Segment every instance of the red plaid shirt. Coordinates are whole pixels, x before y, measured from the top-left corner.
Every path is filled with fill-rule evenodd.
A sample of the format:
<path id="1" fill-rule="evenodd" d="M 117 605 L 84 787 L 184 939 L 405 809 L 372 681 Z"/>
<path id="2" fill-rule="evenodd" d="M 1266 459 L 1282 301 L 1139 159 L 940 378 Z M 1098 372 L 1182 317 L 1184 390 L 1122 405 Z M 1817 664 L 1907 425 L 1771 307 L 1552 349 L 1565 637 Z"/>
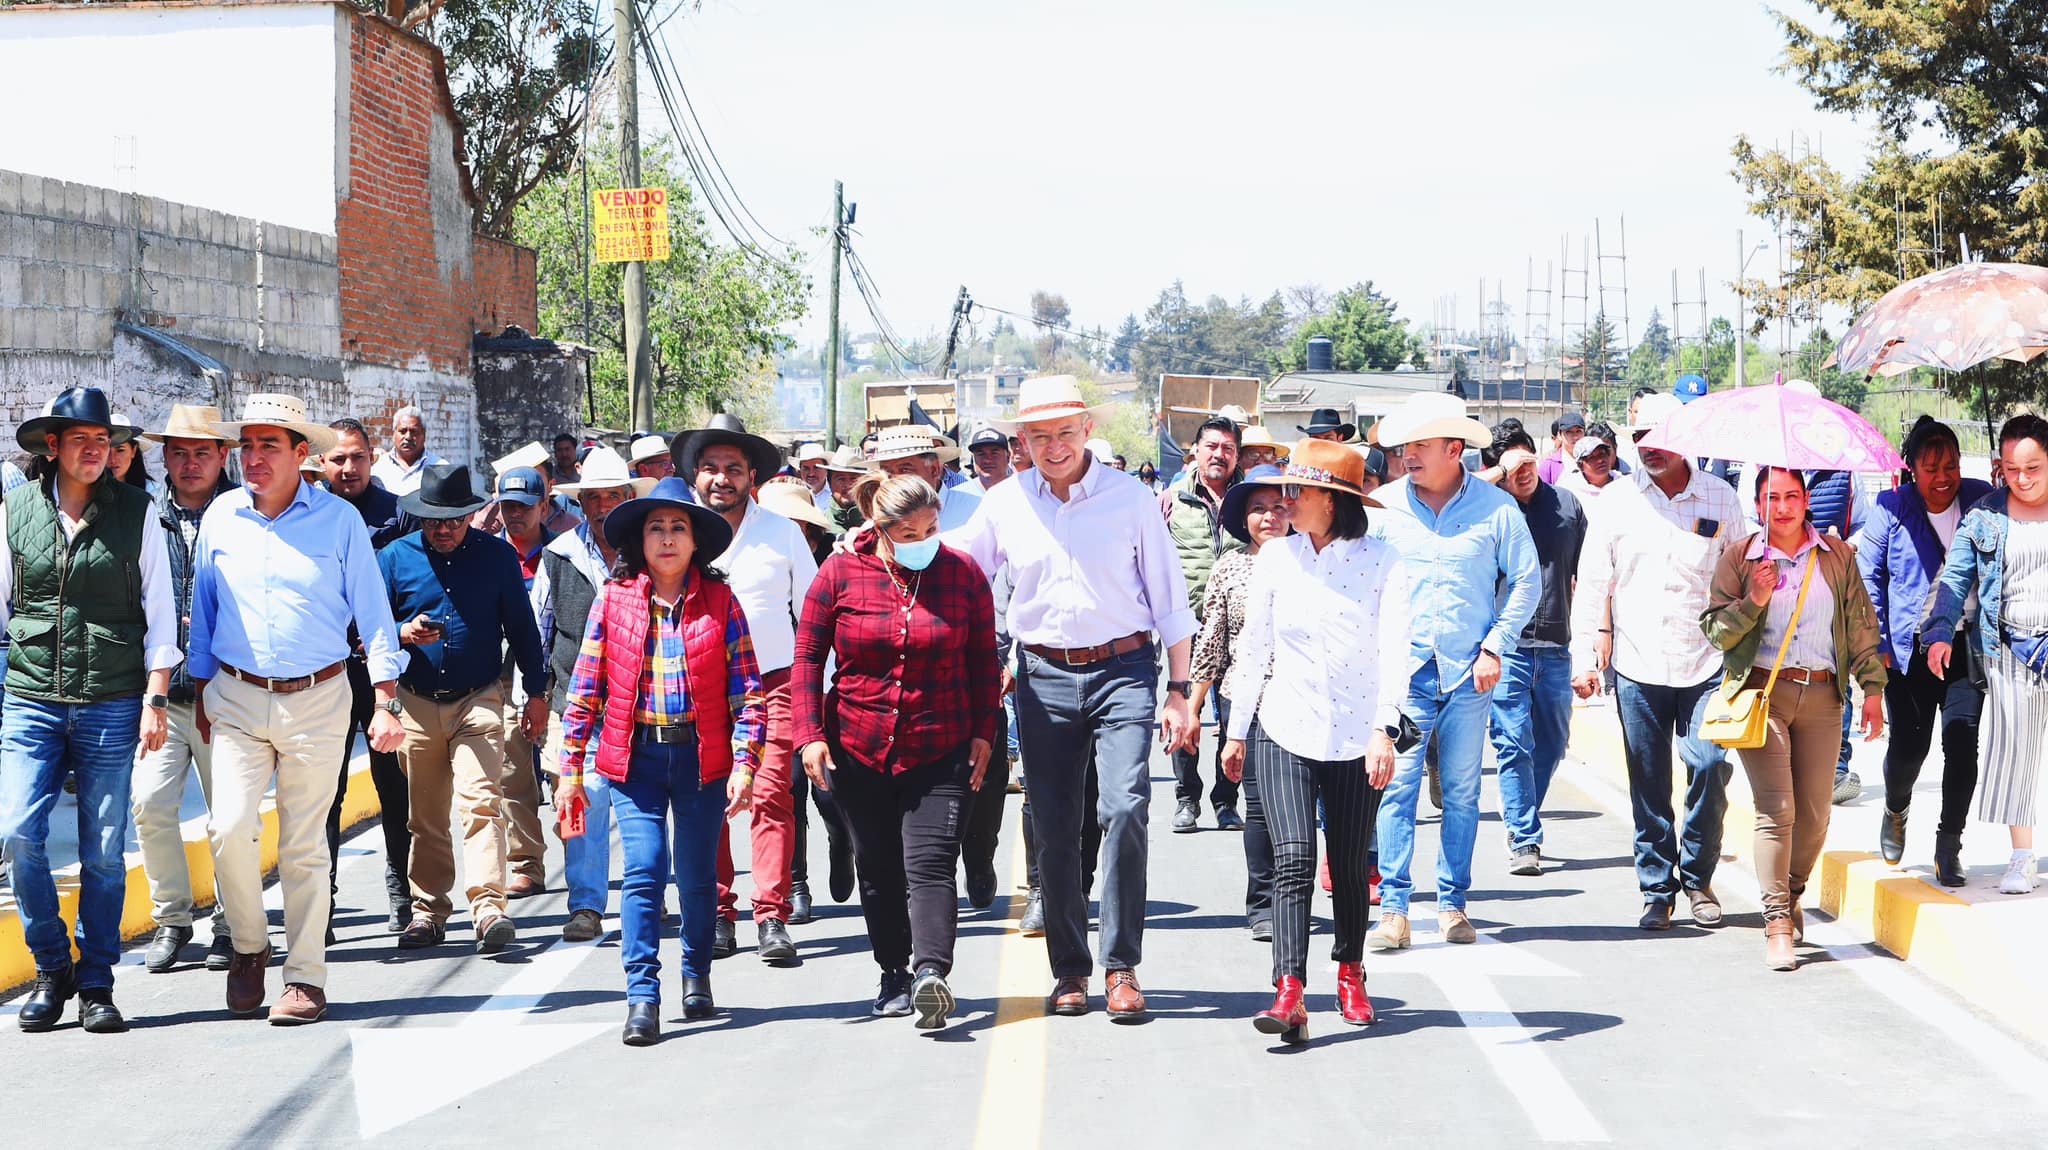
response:
<path id="1" fill-rule="evenodd" d="M 876 558 L 872 538 L 855 553 L 836 553 L 826 560 L 806 597 L 797 631 L 791 682 L 796 746 L 826 739 L 863 766 L 892 775 L 963 751 L 972 737 L 995 741 L 1001 706 L 993 601 L 989 582 L 973 560 L 946 546 L 923 572 L 910 572 Z M 829 706 L 822 687 L 827 654 L 836 658 L 837 668 Z M 909 606 L 895 580 L 915 591 Z"/>

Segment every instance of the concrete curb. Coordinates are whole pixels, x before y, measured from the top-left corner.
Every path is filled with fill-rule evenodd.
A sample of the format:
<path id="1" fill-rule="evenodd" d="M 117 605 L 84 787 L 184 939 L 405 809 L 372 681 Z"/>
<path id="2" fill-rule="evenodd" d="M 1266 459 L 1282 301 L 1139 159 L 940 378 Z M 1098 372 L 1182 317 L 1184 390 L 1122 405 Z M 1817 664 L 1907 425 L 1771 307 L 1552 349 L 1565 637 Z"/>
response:
<path id="1" fill-rule="evenodd" d="M 17 912 L 10 909 L 0 913 L 0 993 L 6 993 L 33 981 L 36 972 L 33 957 L 25 945 L 23 925 Z M 139 852 L 130 852 L 125 906 L 122 914 L 121 933 L 123 940 L 133 939 L 154 930 L 153 910 Z M 213 863 L 202 820 L 194 819 L 185 824 L 185 845 L 196 901 L 200 907 L 209 908 L 213 905 L 214 883 Z M 352 770 L 345 795 L 341 820 L 344 831 L 378 815 L 381 809 L 366 765 Z M 274 804 L 267 802 L 261 814 L 261 860 L 266 879 L 274 872 L 277 862 L 278 823 Z M 76 864 L 58 874 L 60 910 L 67 926 L 75 929 L 78 895 Z"/>

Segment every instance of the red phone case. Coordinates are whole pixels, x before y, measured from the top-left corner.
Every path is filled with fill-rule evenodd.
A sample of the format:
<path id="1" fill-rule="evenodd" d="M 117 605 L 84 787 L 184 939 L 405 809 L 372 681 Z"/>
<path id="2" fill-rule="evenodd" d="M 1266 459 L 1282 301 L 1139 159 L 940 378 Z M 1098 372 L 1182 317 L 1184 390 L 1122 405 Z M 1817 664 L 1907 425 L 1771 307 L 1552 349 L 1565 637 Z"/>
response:
<path id="1" fill-rule="evenodd" d="M 583 803 L 564 808 L 560 816 L 560 835 L 565 840 L 580 837 L 586 831 L 586 809 Z"/>

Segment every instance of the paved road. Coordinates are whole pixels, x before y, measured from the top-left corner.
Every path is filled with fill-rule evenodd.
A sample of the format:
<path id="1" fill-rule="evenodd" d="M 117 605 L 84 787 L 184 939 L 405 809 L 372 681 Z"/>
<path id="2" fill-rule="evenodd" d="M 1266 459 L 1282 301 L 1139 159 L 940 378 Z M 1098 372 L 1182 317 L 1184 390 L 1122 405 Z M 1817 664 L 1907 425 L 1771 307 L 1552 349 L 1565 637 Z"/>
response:
<path id="1" fill-rule="evenodd" d="M 662 1045 L 634 1051 L 616 1041 L 623 1010 L 615 935 L 594 946 L 560 944 L 561 893 L 517 904 L 524 945 L 491 960 L 474 955 L 462 920 L 445 948 L 400 955 L 382 930 L 379 835 L 356 834 L 345 857 L 329 1023 L 292 1031 L 226 1017 L 220 976 L 195 965 L 153 977 L 128 958 L 117 996 L 136 1024 L 128 1036 L 22 1035 L 0 1018 L 0 1144 L 545 1144 L 629 1132 L 730 1145 L 1299 1145 L 1330 1136 L 1465 1145 L 1571 1142 L 1662 1145 L 2036 1144 L 2048 1116 L 2038 1055 L 1896 963 L 1813 923 L 1822 940 L 1795 975 L 1766 972 L 1750 877 L 1724 871 L 1727 927 L 1639 933 L 1627 822 L 1593 772 L 1569 762 L 1553 795 L 1547 870 L 1539 879 L 1507 877 L 1495 827 L 1483 829 L 1472 911 L 1483 940 L 1471 948 L 1438 945 L 1423 901 L 1414 950 L 1367 962 L 1381 1022 L 1363 1031 L 1336 1018 L 1326 949 L 1311 975 L 1312 1045 L 1290 1050 L 1254 1033 L 1246 1018 L 1269 1001 L 1267 951 L 1243 930 L 1241 839 L 1227 833 L 1167 834 L 1171 785 L 1158 762 L 1145 985 L 1155 1015 L 1142 1026 L 1043 1017 L 1044 947 L 1013 933 L 1021 896 L 963 918 L 955 986 L 963 1001 L 959 1022 L 934 1037 L 865 1015 L 876 977 L 856 907 L 824 905 L 817 923 L 797 928 L 801 967 L 767 969 L 745 950 L 714 969 L 722 1017 L 684 1025 L 671 988 Z M 1018 875 L 1012 807 L 1003 889 Z M 1433 821 L 1421 857 L 1434 865 Z"/>

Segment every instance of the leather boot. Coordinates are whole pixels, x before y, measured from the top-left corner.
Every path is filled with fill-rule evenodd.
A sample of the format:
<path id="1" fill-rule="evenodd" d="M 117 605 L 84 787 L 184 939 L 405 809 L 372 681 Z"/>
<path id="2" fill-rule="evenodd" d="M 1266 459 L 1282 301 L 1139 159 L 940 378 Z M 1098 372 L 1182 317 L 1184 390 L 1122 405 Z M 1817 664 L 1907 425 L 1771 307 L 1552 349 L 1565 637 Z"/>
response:
<path id="1" fill-rule="evenodd" d="M 1254 1016 L 1253 1025 L 1259 1033 L 1278 1036 L 1283 1043 L 1300 1046 L 1308 1041 L 1308 1016 L 1303 999 L 1304 988 L 1301 980 L 1290 976 L 1282 976 L 1277 985 L 1275 999 L 1270 1007 Z"/>
<path id="2" fill-rule="evenodd" d="M 1906 825 L 1909 810 L 1892 811 L 1887 807 L 1881 815 L 1879 842 L 1880 855 L 1887 864 L 1896 866 L 1901 862 L 1904 850 Z"/>
<path id="3" fill-rule="evenodd" d="M 1765 925 L 1766 965 L 1774 971 L 1790 971 L 1796 969 L 1797 961 L 1793 946 L 1793 925 L 1790 917 L 1768 920 Z"/>
<path id="4" fill-rule="evenodd" d="M 1961 840 L 1961 834 L 1936 833 L 1934 860 L 1937 879 L 1940 884 L 1947 887 L 1960 887 L 1966 884 L 1966 876 L 1959 859 Z"/>
<path id="5" fill-rule="evenodd" d="M 1370 999 L 1366 991 L 1362 963 L 1339 963 L 1337 980 L 1339 1009 L 1343 1019 L 1349 1024 L 1357 1026 L 1371 1025 L 1375 1017 Z"/>

